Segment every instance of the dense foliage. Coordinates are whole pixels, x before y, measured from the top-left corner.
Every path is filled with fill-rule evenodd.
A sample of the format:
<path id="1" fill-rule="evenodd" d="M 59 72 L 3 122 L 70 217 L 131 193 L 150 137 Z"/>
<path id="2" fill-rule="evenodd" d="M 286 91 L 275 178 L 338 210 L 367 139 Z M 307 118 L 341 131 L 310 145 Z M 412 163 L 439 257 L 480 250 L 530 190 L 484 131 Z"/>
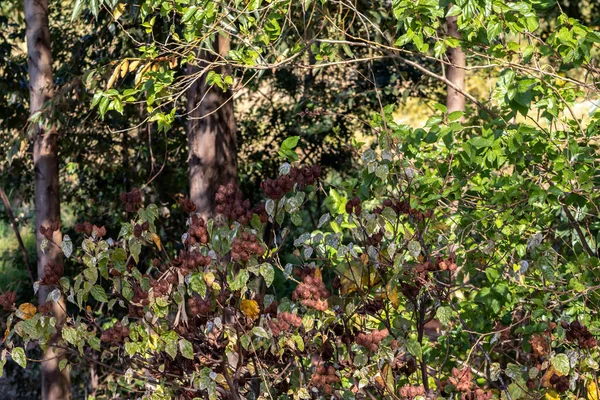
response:
<path id="1" fill-rule="evenodd" d="M 60 63 L 79 67 L 59 69 L 57 85 L 65 89 L 48 109 L 31 119 L 59 120 L 61 127 L 75 126 L 72 136 L 63 136 L 64 183 L 78 225 L 42 226 L 43 248 L 60 247 L 66 263 L 49 263 L 33 289 L 50 288 L 47 303 L 23 300 L 29 293 L 6 291 L 0 296 L 6 323 L 0 365 L 11 359 L 24 368 L 31 364 L 31 344 L 56 347 L 66 351 L 59 368 L 92 376 L 75 380 L 74 392 L 90 394 L 91 398 L 208 399 L 525 399 L 598 399 L 600 275 L 600 189 L 599 32 L 594 29 L 594 4 L 584 24 L 552 1 L 457 0 L 329 1 L 116 1 L 76 0 L 71 24 L 99 28 L 81 40 L 77 59 L 58 51 Z M 216 218 L 204 219 L 194 203 L 179 193 L 186 191 L 183 129 L 187 123 L 183 92 L 196 79 L 206 79 L 218 90 L 233 89 L 238 113 L 241 181 L 222 185 L 216 195 Z M 27 162 L 22 104 L 23 63 L 11 41 L 0 47 L 0 88 L 11 96 L 2 97 L 2 134 L 14 139 L 2 168 L 2 185 L 25 186 Z M 460 47 L 467 55 L 468 78 L 477 88 L 462 89 L 446 78 L 448 49 Z M 191 75 L 186 67 L 204 65 L 198 51 L 211 52 L 216 35 L 231 36 L 231 51 Z M 401 97 L 417 97 L 429 108 L 424 123 L 405 123 Z M 464 93 L 467 109 L 449 113 L 441 100 L 448 86 Z M 66 299 L 66 321 L 56 321 L 51 307 L 62 298 Z M 456 15 L 460 38 L 447 35 L 444 18 Z M 52 231 L 62 230 L 62 243 L 52 242 Z M 64 23 L 58 26 L 74 38 L 78 34 Z M 19 25 L 10 25 L 15 38 L 21 34 Z M 224 64 L 232 74 L 215 73 Z M 71 96 L 77 91 L 88 103 Z"/>

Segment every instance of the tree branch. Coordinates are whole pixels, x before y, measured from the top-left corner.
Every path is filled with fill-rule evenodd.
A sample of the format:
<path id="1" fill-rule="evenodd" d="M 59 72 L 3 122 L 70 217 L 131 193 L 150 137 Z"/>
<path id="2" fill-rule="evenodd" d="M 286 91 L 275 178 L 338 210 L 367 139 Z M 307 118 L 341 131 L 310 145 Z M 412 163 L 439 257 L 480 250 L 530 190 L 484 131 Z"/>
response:
<path id="1" fill-rule="evenodd" d="M 35 281 L 35 277 L 32 270 L 31 265 L 28 258 L 27 252 L 25 247 L 13 214 L 10 203 L 3 188 L 4 187 L 0 187 L 0 197 L 5 207 L 7 214 L 16 237 L 24 260 L 24 262 L 27 268 L 32 285 L 33 285 Z"/>

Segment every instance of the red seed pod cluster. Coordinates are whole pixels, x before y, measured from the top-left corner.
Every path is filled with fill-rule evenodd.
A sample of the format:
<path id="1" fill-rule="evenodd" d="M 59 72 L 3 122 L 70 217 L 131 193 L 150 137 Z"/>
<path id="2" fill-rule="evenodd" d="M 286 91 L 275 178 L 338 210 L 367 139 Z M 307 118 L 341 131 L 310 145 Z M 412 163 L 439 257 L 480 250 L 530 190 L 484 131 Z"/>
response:
<path id="1" fill-rule="evenodd" d="M 355 215 L 359 216 L 362 212 L 362 208 L 360 199 L 356 196 L 350 200 L 346 203 L 346 207 L 345 208 L 347 213 L 350 214 L 354 213 Z"/>
<path id="2" fill-rule="evenodd" d="M 324 365 L 319 365 L 313 375 L 312 380 L 312 385 L 317 388 L 321 389 L 325 394 L 330 395 L 333 393 L 333 387 L 332 385 L 340 381 L 340 379 L 336 374 L 336 369 L 332 366 L 325 367 Z"/>
<path id="3" fill-rule="evenodd" d="M 309 275 L 304 277 L 303 282 L 299 283 L 292 295 L 293 300 L 300 300 L 302 305 L 316 309 L 320 311 L 324 311 L 328 309 L 328 303 L 327 299 L 330 295 L 330 294 L 322 280 Z"/>
<path id="4" fill-rule="evenodd" d="M 285 196 L 289 192 L 293 189 L 295 183 L 297 183 L 299 188 L 303 188 L 308 185 L 312 185 L 320 176 L 322 171 L 321 166 L 316 165 L 299 168 L 295 167 L 290 168 L 289 174 L 282 175 L 275 179 L 267 179 L 261 183 L 261 188 L 267 197 L 273 200 L 279 200 Z"/>
<path id="5" fill-rule="evenodd" d="M 356 339 L 356 343 L 363 346 L 372 351 L 376 351 L 380 343 L 383 339 L 389 335 L 389 330 L 385 328 L 381 330 L 375 330 L 370 333 L 359 333 Z"/>
<path id="6" fill-rule="evenodd" d="M 275 301 L 273 301 L 273 302 L 269 304 L 269 306 L 265 308 L 263 313 L 266 315 L 268 314 L 269 315 L 273 318 L 276 318 L 277 314 L 278 303 Z"/>
<path id="7" fill-rule="evenodd" d="M 425 390 L 423 386 L 416 386 L 406 385 L 402 387 L 401 386 L 399 393 L 402 398 L 411 399 L 416 397 L 417 396 L 421 396 L 425 395 Z"/>
<path id="8" fill-rule="evenodd" d="M 259 219 L 262 224 L 266 223 L 268 220 L 268 215 L 266 211 L 265 204 L 264 202 L 259 203 L 253 207 L 252 212 L 254 214 L 258 215 Z"/>
<path id="9" fill-rule="evenodd" d="M 178 200 L 179 204 L 185 212 L 190 214 L 196 211 L 196 205 L 190 200 L 188 196 L 186 196 Z"/>
<path id="10" fill-rule="evenodd" d="M 134 303 L 139 303 L 143 305 L 143 306 L 147 306 L 149 303 L 148 294 L 149 293 L 145 291 L 138 285 L 134 285 L 133 290 L 134 290 L 134 294 L 131 301 Z"/>
<path id="11" fill-rule="evenodd" d="M 457 270 L 457 265 L 454 260 L 455 256 L 452 254 L 446 259 L 441 258 L 443 257 L 436 257 L 435 264 L 438 270 L 446 271 L 447 270 L 451 272 L 453 272 Z"/>
<path id="12" fill-rule="evenodd" d="M 144 315 L 144 310 L 142 307 L 136 306 L 132 304 L 128 304 L 128 316 L 134 318 L 142 318 Z"/>
<path id="13" fill-rule="evenodd" d="M 376 207 L 372 212 L 379 215 L 383 210 L 383 208 L 387 207 L 392 208 L 393 211 L 398 215 L 402 214 L 411 216 L 420 221 L 424 220 L 426 218 L 430 218 L 434 215 L 432 210 L 428 210 L 424 213 L 416 209 L 411 208 L 409 200 L 402 200 L 394 201 L 390 199 L 385 199 L 382 206 Z"/>
<path id="14" fill-rule="evenodd" d="M 87 221 L 83 223 L 77 223 L 75 226 L 75 231 L 78 233 L 83 233 L 88 236 L 92 236 L 93 235 L 97 238 L 101 238 L 105 236 L 107 232 L 105 226 L 99 227 L 96 226 Z"/>
<path id="15" fill-rule="evenodd" d="M 384 233 L 382 229 L 380 231 L 372 235 L 367 237 L 367 242 L 368 244 L 373 246 L 377 246 L 382 242 L 384 235 Z"/>
<path id="16" fill-rule="evenodd" d="M 232 245 L 231 254 L 233 260 L 239 262 L 245 262 L 249 260 L 252 255 L 260 256 L 264 253 L 265 249 L 263 245 L 259 243 L 257 236 L 253 234 L 246 232 L 242 232 L 241 236 L 234 238 Z"/>
<path id="17" fill-rule="evenodd" d="M 63 265 L 59 262 L 56 263 L 50 260 L 44 267 L 44 275 L 40 281 L 40 285 L 45 286 L 53 285 L 57 285 L 64 273 L 64 269 Z"/>
<path id="18" fill-rule="evenodd" d="M 421 283 L 417 281 L 412 281 L 414 282 L 403 282 L 400 287 L 402 294 L 408 298 L 415 298 L 419 295 L 422 285 Z"/>
<path id="19" fill-rule="evenodd" d="M 297 315 L 287 312 L 282 312 L 277 315 L 277 321 L 271 320 L 269 324 L 274 336 L 279 336 L 279 333 L 288 331 L 292 326 L 298 328 L 302 325 L 302 319 Z"/>
<path id="20" fill-rule="evenodd" d="M 187 245 L 193 245 L 198 243 L 203 245 L 208 243 L 208 231 L 205 222 L 203 218 L 197 215 L 193 215 L 191 218 L 191 222 L 188 231 L 188 236 L 184 244 Z"/>
<path id="21" fill-rule="evenodd" d="M 449 382 L 456 387 L 457 390 L 463 392 L 470 392 L 473 386 L 472 379 L 472 373 L 469 367 L 464 367 L 463 369 L 453 368 L 452 371 L 452 377 L 449 378 Z"/>
<path id="22" fill-rule="evenodd" d="M 121 322 L 116 322 L 113 327 L 106 330 L 102 332 L 101 337 L 101 341 L 106 342 L 113 344 L 118 344 L 122 342 L 125 338 L 129 336 L 130 331 L 128 327 L 124 327 Z"/>
<path id="23" fill-rule="evenodd" d="M 189 274 L 190 270 L 201 269 L 207 266 L 211 263 L 211 258 L 207 255 L 205 256 L 197 251 L 188 251 L 180 250 L 179 257 L 172 261 L 172 265 L 178 268 L 184 277 Z"/>
<path id="24" fill-rule="evenodd" d="M 209 299 L 203 299 L 195 296 L 188 299 L 188 307 L 191 315 L 197 315 L 206 316 L 210 314 L 212 310 L 212 301 Z"/>
<path id="25" fill-rule="evenodd" d="M 125 206 L 127 212 L 136 212 L 140 207 L 142 203 L 142 194 L 141 189 L 135 188 L 130 192 L 123 193 L 119 196 L 121 201 Z"/>
<path id="26" fill-rule="evenodd" d="M 41 225 L 39 229 L 40 233 L 48 240 L 52 240 L 52 238 L 53 232 L 58 231 L 60 227 L 60 223 L 58 221 L 54 221 L 47 226 Z"/>
<path id="27" fill-rule="evenodd" d="M 315 269 L 314 271 L 314 269 L 307 266 L 303 267 L 294 266 L 293 271 L 294 275 L 300 279 L 304 280 L 307 276 L 314 276 Z"/>
<path id="28" fill-rule="evenodd" d="M 400 373 L 401 373 L 408 377 L 417 371 L 417 364 L 415 358 L 407 356 L 406 354 L 402 354 L 397 356 L 394 360 L 392 364 L 392 368 L 398 369 Z"/>
<path id="29" fill-rule="evenodd" d="M 486 390 L 479 388 L 478 388 L 473 391 L 469 393 L 465 393 L 461 395 L 461 400 L 491 400 L 492 398 L 492 393 L 490 390 Z"/>
<path id="30" fill-rule="evenodd" d="M 576 320 L 570 324 L 565 321 L 561 321 L 561 325 L 566 331 L 566 338 L 571 342 L 577 342 L 578 346 L 582 349 L 591 349 L 596 347 L 598 343 L 594 336 L 589 332 L 588 328 Z"/>
<path id="31" fill-rule="evenodd" d="M 360 314 L 365 314 L 374 315 L 378 312 L 383 309 L 384 305 L 384 301 L 381 297 L 377 297 L 372 300 L 370 300 L 364 303 L 357 311 Z"/>
<path id="32" fill-rule="evenodd" d="M 526 383 L 527 388 L 530 390 L 534 390 L 537 385 L 536 381 L 533 379 L 528 379 Z"/>
<path id="33" fill-rule="evenodd" d="M 570 385 L 570 380 L 568 376 L 560 376 L 554 373 L 550 379 L 549 381 L 552 386 L 553 384 L 553 386 L 557 392 L 562 393 L 566 392 L 569 389 Z"/>
<path id="34" fill-rule="evenodd" d="M 252 212 L 250 209 L 250 202 L 248 199 L 244 199 L 242 193 L 238 188 L 235 183 L 231 182 L 226 185 L 219 187 L 215 196 L 216 208 L 216 212 L 225 216 L 226 218 L 237 221 L 242 224 L 247 224 L 250 220 L 252 216 Z"/>
<path id="35" fill-rule="evenodd" d="M 52 313 L 53 309 L 53 303 L 52 301 L 48 301 L 44 303 L 40 305 L 39 305 L 37 309 L 39 313 L 43 314 L 47 314 L 45 315 Z"/>
<path id="36" fill-rule="evenodd" d="M 12 291 L 8 291 L 0 295 L 0 306 L 6 311 L 12 311 L 14 308 L 15 303 L 16 299 L 16 292 Z"/>
<path id="37" fill-rule="evenodd" d="M 146 221 L 141 224 L 135 224 L 133 228 L 133 234 L 136 238 L 140 238 L 142 236 L 143 232 L 148 230 L 150 227 L 150 226 L 149 222 Z"/>
<path id="38" fill-rule="evenodd" d="M 164 296 L 168 294 L 170 289 L 170 285 L 168 281 L 166 279 L 158 280 L 151 278 L 150 280 L 150 284 L 153 289 L 154 295 L 155 298 Z"/>

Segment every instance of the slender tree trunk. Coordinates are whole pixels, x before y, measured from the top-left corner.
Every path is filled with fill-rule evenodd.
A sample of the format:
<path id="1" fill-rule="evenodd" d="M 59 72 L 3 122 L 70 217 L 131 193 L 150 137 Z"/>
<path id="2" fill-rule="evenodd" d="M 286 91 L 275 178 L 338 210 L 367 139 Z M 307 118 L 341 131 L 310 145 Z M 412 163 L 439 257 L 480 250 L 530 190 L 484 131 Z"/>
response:
<path id="1" fill-rule="evenodd" d="M 33 153 L 35 173 L 34 181 L 35 189 L 37 260 L 38 279 L 44 277 L 44 266 L 49 262 L 62 263 L 62 253 L 57 246 L 50 245 L 42 252 L 41 243 L 44 238 L 40 231 L 40 226 L 48 227 L 54 223 L 60 224 L 60 201 L 59 194 L 57 134 L 53 129 L 47 130 L 40 124 L 34 122 L 30 129 L 33 140 Z M 40 111 L 45 103 L 53 97 L 52 61 L 49 29 L 47 0 L 24 0 L 28 56 L 28 67 L 30 79 L 30 115 Z M 66 369 L 61 372 L 59 366 L 61 355 L 50 346 L 45 350 L 42 365 L 42 399 L 47 400 L 70 399 L 70 380 Z M 54 303 L 54 314 L 57 320 L 57 327 L 61 326 L 65 319 L 65 305 L 62 298 L 58 303 Z M 50 288 L 46 286 L 41 286 L 38 293 L 40 304 L 45 302 Z M 53 233 L 53 243 L 61 244 L 62 236 L 59 229 Z"/>
<path id="2" fill-rule="evenodd" d="M 187 100 L 188 122 L 187 128 L 189 152 L 190 178 L 190 197 L 197 207 L 197 211 L 205 217 L 212 217 L 215 213 L 215 194 L 219 186 L 237 179 L 237 161 L 236 128 L 233 110 L 233 101 L 231 91 L 224 91 L 216 86 L 210 87 L 206 84 L 207 68 L 211 62 L 228 54 L 230 45 L 228 37 L 218 35 L 213 46 L 218 56 L 204 51 L 200 56 L 202 61 L 199 67 L 192 66 L 188 67 L 188 75 L 204 73 L 187 91 Z M 215 71 L 225 76 L 229 72 L 227 68 L 223 67 Z"/>
<path id="3" fill-rule="evenodd" d="M 448 49 L 447 54 L 452 65 L 448 66 L 446 73 L 448 80 L 464 91 L 465 89 L 465 75 L 466 57 L 461 47 L 457 47 Z M 448 86 L 447 91 L 447 97 L 446 104 L 448 113 L 456 111 L 465 111 L 465 97 L 452 87 Z M 453 37 L 460 39 L 460 35 L 457 24 L 457 16 L 451 16 L 446 19 L 448 34 Z"/>

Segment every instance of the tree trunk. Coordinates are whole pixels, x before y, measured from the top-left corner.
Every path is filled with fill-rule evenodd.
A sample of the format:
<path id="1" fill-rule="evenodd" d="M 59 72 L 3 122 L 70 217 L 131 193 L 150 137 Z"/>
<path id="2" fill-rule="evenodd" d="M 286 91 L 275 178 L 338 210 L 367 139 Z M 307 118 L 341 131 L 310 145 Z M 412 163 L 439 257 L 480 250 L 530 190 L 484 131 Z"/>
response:
<path id="1" fill-rule="evenodd" d="M 465 90 L 465 77 L 466 57 L 461 47 L 457 47 L 448 49 L 447 53 L 449 60 L 452 65 L 448 66 L 446 73 L 448 80 L 450 81 L 463 91 Z M 451 113 L 455 111 L 465 111 L 465 97 L 458 91 L 448 85 L 447 92 L 447 97 L 446 104 L 448 113 Z M 448 34 L 453 37 L 459 39 L 461 38 L 457 24 L 457 16 L 451 16 L 446 18 Z"/>
<path id="2" fill-rule="evenodd" d="M 49 262 L 62 263 L 62 252 L 57 246 L 51 245 L 42 252 L 41 245 L 44 238 L 40 231 L 40 226 L 48 227 L 54 223 L 60 224 L 60 212 L 57 133 L 52 129 L 46 131 L 42 124 L 34 123 L 30 127 L 33 143 L 35 199 L 37 250 L 37 263 L 38 279 L 43 278 L 45 265 Z M 42 109 L 44 103 L 51 99 L 53 94 L 52 61 L 48 20 L 48 9 L 47 0 L 24 0 L 28 57 L 28 68 L 30 79 L 30 116 Z M 41 365 L 42 383 L 42 399 L 47 400 L 70 399 L 70 380 L 66 369 L 61 372 L 59 366 L 61 354 L 50 346 L 44 352 L 44 360 Z M 58 303 L 54 303 L 53 311 L 59 328 L 65 321 L 65 305 L 62 298 Z M 38 294 L 40 304 L 44 303 L 51 288 L 41 285 Z M 61 244 L 62 236 L 59 229 L 53 233 L 53 243 Z"/>
<path id="3" fill-rule="evenodd" d="M 190 199 L 197 205 L 197 211 L 205 217 L 213 217 L 215 213 L 215 194 L 219 186 L 237 179 L 237 160 L 236 129 L 233 108 L 233 102 L 231 90 L 224 91 L 217 86 L 209 87 L 206 83 L 206 76 L 211 62 L 226 56 L 229 51 L 229 38 L 218 35 L 213 46 L 218 56 L 205 52 L 200 55 L 201 61 L 199 67 L 193 66 L 188 67 L 188 75 L 203 73 L 201 77 L 196 79 L 187 92 L 188 123 L 187 128 L 189 153 L 190 177 Z M 216 72 L 224 76 L 229 73 L 228 68 L 220 67 Z"/>

